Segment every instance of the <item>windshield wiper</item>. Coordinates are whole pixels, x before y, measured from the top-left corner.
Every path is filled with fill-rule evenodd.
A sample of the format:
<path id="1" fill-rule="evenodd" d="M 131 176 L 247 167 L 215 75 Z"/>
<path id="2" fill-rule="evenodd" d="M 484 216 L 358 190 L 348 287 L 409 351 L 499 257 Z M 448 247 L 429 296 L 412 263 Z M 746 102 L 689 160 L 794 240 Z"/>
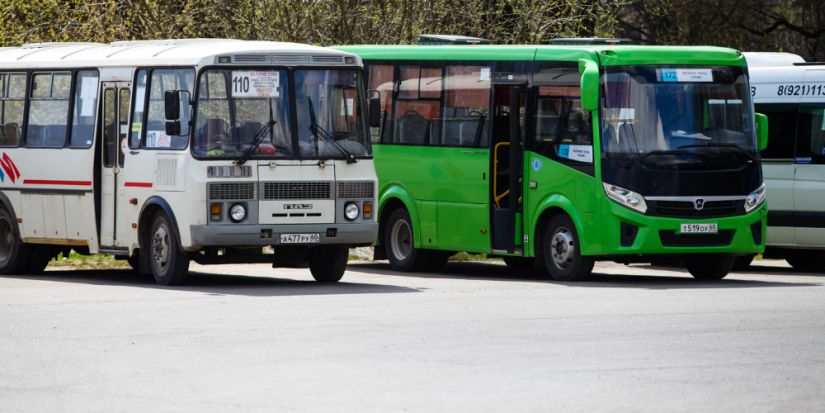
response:
<path id="1" fill-rule="evenodd" d="M 254 151 L 265 138 L 264 131 L 268 129 L 267 135 L 271 135 L 274 128 L 276 122 L 273 118 L 272 105 L 270 100 L 270 116 L 269 120 L 266 125 L 262 127 L 262 128 L 256 136 L 251 143 L 250 147 L 245 150 L 241 157 L 234 163 L 238 165 L 243 165 L 251 156 Z"/>
<path id="2" fill-rule="evenodd" d="M 760 161 L 737 144 L 729 143 L 709 143 L 705 144 L 696 144 L 680 146 L 676 149 L 690 148 L 711 147 L 720 147 L 733 148 L 738 150 L 757 165 L 761 165 Z"/>
<path id="3" fill-rule="evenodd" d="M 341 145 L 337 142 L 323 129 L 317 123 L 311 99 L 308 96 L 309 106 L 310 125 L 309 129 L 313 132 L 316 142 L 316 154 L 320 155 L 318 152 L 318 137 L 321 136 L 334 147 L 340 151 L 347 159 L 348 164 L 356 163 L 357 159 Z"/>

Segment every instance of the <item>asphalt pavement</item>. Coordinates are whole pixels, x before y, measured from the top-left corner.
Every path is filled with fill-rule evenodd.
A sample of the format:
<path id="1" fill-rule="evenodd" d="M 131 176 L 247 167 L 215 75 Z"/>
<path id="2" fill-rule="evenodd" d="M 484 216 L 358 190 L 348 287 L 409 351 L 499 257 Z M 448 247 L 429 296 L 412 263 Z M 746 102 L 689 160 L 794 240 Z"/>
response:
<path id="1" fill-rule="evenodd" d="M 306 269 L 273 269 L 263 265 L 192 266 L 188 286 L 158 287 L 151 278 L 125 270 L 54 270 L 39 276 L 0 276 L 0 412 L 225 412 L 229 411 L 386 412 L 825 412 L 825 274 L 799 273 L 780 261 L 760 261 L 747 272 L 733 273 L 722 281 L 698 281 L 679 268 L 598 263 L 591 282 L 559 283 L 532 274 L 512 274 L 504 265 L 488 263 L 450 263 L 442 273 L 396 273 L 385 263 L 352 263 L 340 284 L 316 284 Z"/>

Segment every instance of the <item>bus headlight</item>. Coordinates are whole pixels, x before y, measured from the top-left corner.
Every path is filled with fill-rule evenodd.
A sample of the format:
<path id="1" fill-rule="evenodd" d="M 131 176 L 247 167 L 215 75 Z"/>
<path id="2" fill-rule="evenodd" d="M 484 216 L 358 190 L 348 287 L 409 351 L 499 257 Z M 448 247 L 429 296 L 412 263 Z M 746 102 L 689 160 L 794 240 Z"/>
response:
<path id="1" fill-rule="evenodd" d="M 766 198 L 766 190 L 764 182 L 757 190 L 748 195 L 745 202 L 745 211 L 749 212 L 756 208 L 764 202 Z"/>
<path id="2" fill-rule="evenodd" d="M 350 220 L 353 220 L 357 218 L 360 212 L 358 205 L 354 203 L 350 203 L 345 206 L 345 217 Z"/>
<path id="3" fill-rule="evenodd" d="M 608 197 L 615 202 L 621 205 L 637 211 L 643 214 L 645 213 L 647 208 L 646 203 L 642 195 L 632 191 L 613 185 L 607 183 L 603 183 L 604 190 Z"/>
<path id="4" fill-rule="evenodd" d="M 246 212 L 244 206 L 240 204 L 236 204 L 231 207 L 230 212 L 230 217 L 231 217 L 233 221 L 238 222 L 242 221 L 245 217 Z"/>

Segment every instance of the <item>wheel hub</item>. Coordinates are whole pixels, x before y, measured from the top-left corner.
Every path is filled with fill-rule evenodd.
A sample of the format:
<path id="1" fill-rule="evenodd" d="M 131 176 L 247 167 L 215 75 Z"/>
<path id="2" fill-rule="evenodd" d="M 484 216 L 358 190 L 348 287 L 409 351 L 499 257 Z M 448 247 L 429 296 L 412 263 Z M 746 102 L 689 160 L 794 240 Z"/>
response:
<path id="1" fill-rule="evenodd" d="M 169 260 L 169 246 L 168 233 L 164 225 L 160 225 L 153 236 L 152 251 L 153 259 L 160 268 L 164 268 L 167 264 Z"/>
<path id="2" fill-rule="evenodd" d="M 398 220 L 393 225 L 391 233 L 391 241 L 390 239 L 392 253 L 398 260 L 405 260 L 409 255 L 412 249 L 412 233 L 406 221 L 402 220 Z"/>
<path id="3" fill-rule="evenodd" d="M 557 230 L 553 236 L 551 242 L 551 248 L 553 261 L 556 266 L 561 269 L 566 269 L 572 264 L 575 247 L 573 237 L 569 230 L 562 227 Z"/>

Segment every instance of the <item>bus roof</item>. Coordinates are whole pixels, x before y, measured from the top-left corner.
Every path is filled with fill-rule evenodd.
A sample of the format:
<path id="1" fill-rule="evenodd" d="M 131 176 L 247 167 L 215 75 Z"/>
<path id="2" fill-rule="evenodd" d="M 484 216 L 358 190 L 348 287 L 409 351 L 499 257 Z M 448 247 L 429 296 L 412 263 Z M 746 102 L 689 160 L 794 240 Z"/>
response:
<path id="1" fill-rule="evenodd" d="M 435 46 L 407 45 L 359 45 L 357 46 L 335 46 L 334 49 L 357 54 L 364 59 L 385 60 L 503 60 L 511 61 L 550 60 L 576 61 L 582 58 L 589 58 L 596 61 L 602 66 L 612 66 L 654 64 L 717 65 L 745 66 L 746 62 L 741 53 L 733 49 L 708 46 L 654 46 L 624 45 L 584 46 L 524 45 L 442 45 Z"/>
<path id="2" fill-rule="evenodd" d="M 108 44 L 98 43 L 42 43 L 28 44 L 18 47 L 8 47 L 0 48 L 0 68 L 7 69 L 50 67 L 100 67 L 178 65 L 192 65 L 217 63 L 216 58 L 220 56 L 229 56 L 231 63 L 244 64 L 310 64 L 327 64 L 344 63 L 342 57 L 345 53 L 322 47 L 292 43 L 260 41 L 248 41 L 229 39 L 170 39 L 166 40 L 125 41 Z"/>
<path id="3" fill-rule="evenodd" d="M 800 56 L 795 54 L 785 53 L 759 52 L 748 52 L 743 53 L 748 63 L 749 68 L 766 67 L 781 67 L 794 66 L 794 63 L 803 63 L 806 61 Z"/>

